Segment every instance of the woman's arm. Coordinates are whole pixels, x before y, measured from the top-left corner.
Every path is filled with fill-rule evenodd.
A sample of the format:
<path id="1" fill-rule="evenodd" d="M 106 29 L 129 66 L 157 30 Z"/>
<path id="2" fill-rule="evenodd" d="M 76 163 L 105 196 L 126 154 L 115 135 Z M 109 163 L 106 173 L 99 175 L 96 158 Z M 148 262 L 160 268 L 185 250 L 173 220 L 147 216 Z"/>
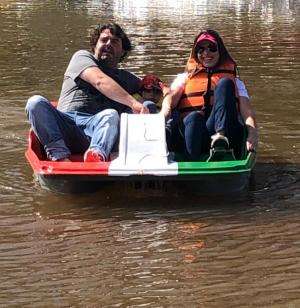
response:
<path id="1" fill-rule="evenodd" d="M 176 108 L 177 105 L 182 95 L 188 75 L 187 73 L 183 73 L 178 75 L 177 76 L 166 93 L 164 93 L 164 100 L 163 98 L 161 113 L 167 118 L 170 116 L 172 109 Z"/>
<path id="2" fill-rule="evenodd" d="M 162 103 L 162 107 L 160 113 L 161 113 L 166 117 L 164 118 L 169 118 L 171 114 L 171 112 L 177 105 L 181 97 L 183 90 L 182 86 L 178 88 L 169 91 L 164 98 Z"/>
<path id="3" fill-rule="evenodd" d="M 255 113 L 252 107 L 248 98 L 246 97 L 240 96 L 239 98 L 239 102 L 240 112 L 245 123 L 248 131 L 248 135 L 246 143 L 247 150 L 250 151 L 254 151 L 257 149 L 258 143 L 258 131 L 256 122 Z"/>

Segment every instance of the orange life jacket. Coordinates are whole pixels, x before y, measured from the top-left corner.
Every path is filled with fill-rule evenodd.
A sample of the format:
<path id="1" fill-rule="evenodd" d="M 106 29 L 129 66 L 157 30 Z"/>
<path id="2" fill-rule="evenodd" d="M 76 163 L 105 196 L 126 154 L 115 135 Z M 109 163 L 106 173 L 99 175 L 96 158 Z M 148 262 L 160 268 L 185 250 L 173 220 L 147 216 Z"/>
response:
<path id="1" fill-rule="evenodd" d="M 213 103 L 214 90 L 216 86 L 221 78 L 228 77 L 232 79 L 235 84 L 236 70 L 235 63 L 229 62 L 221 65 L 216 68 L 210 69 L 205 68 L 196 63 L 193 59 L 190 58 L 187 65 L 188 70 L 190 71 L 189 76 L 184 89 L 180 100 L 177 106 L 178 110 L 183 113 L 187 113 L 196 110 L 201 110 L 205 112 L 206 117 L 208 117 L 212 107 Z"/>

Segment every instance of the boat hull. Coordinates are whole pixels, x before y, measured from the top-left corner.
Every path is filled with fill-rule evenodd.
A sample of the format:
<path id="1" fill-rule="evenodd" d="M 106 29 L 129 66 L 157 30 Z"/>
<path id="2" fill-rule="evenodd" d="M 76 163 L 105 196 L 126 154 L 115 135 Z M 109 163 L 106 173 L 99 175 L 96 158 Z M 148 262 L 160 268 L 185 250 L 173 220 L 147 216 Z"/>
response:
<path id="1" fill-rule="evenodd" d="M 160 115 L 135 115 L 121 114 L 119 152 L 112 154 L 109 162 L 83 162 L 83 154 L 71 155 L 71 162 L 55 162 L 47 160 L 44 150 L 32 129 L 29 134 L 28 147 L 25 154 L 41 186 L 50 190 L 63 193 L 79 193 L 96 191 L 112 183 L 139 183 L 169 183 L 174 186 L 179 185 L 178 191 L 183 187 L 196 193 L 207 194 L 205 193 L 222 194 L 234 193 L 244 190 L 248 187 L 251 172 L 255 164 L 255 153 L 245 153 L 244 158 L 240 160 L 226 159 L 217 161 L 213 160 L 194 162 L 185 162 L 167 152 L 165 134 L 165 119 Z"/>
<path id="2" fill-rule="evenodd" d="M 234 174 L 204 175 L 204 174 L 196 176 L 160 176 L 129 176 L 111 177 L 95 176 L 73 175 L 54 175 L 34 174 L 37 180 L 42 188 L 55 192 L 62 193 L 73 194 L 92 193 L 100 190 L 112 184 L 119 183 L 133 187 L 141 187 L 137 183 L 143 184 L 143 187 L 163 187 L 163 186 L 175 188 L 184 192 L 190 192 L 197 195 L 208 194 L 230 194 L 242 192 L 248 189 L 251 172 L 243 172 L 245 173 Z"/>

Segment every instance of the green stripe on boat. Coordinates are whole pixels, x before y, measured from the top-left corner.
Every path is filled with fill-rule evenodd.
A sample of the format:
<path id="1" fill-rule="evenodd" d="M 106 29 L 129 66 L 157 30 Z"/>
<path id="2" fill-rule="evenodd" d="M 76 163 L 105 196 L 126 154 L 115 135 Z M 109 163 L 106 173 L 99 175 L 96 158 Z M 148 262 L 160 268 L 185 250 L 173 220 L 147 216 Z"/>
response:
<path id="1" fill-rule="evenodd" d="M 178 162 L 178 175 L 196 175 L 207 174 L 205 175 L 236 173 L 250 172 L 255 164 L 255 153 L 250 152 L 247 156 L 245 160 L 237 160 L 217 162 Z"/>

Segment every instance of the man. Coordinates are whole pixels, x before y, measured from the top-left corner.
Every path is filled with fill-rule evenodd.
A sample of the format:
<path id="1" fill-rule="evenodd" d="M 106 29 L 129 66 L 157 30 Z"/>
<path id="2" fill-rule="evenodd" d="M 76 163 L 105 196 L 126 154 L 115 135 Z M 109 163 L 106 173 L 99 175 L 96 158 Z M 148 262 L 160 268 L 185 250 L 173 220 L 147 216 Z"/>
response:
<path id="1" fill-rule="evenodd" d="M 31 97 L 28 101 L 25 109 L 33 129 L 44 148 L 48 158 L 53 161 L 68 161 L 71 153 L 84 153 L 84 161 L 89 162 L 107 161 L 118 136 L 119 114 L 123 112 L 148 113 L 148 109 L 130 95 L 138 92 L 140 85 L 140 79 L 126 70 L 117 69 L 118 64 L 131 49 L 131 44 L 128 38 L 120 26 L 114 23 L 109 23 L 102 26 L 97 26 L 91 34 L 90 39 L 91 52 L 84 50 L 77 51 L 73 56 L 66 70 L 57 109 L 53 107 L 47 99 L 38 95 Z"/>

